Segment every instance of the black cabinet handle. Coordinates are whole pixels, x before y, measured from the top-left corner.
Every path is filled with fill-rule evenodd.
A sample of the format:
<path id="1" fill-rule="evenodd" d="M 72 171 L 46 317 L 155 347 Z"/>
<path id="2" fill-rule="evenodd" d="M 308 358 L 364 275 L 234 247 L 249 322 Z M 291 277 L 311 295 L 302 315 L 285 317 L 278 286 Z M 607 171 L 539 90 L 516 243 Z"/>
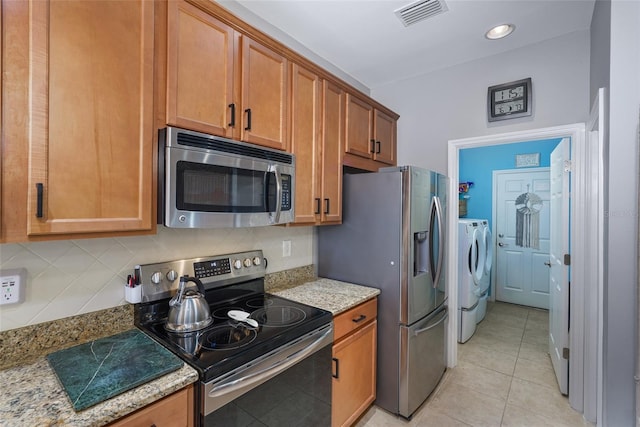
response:
<path id="1" fill-rule="evenodd" d="M 43 183 L 36 183 L 37 195 L 37 206 L 36 217 L 39 218 L 43 218 L 43 196 L 44 188 Z"/>
<path id="2" fill-rule="evenodd" d="M 235 126 L 235 114 L 236 112 L 234 103 L 230 104 L 228 106 L 231 110 L 231 119 L 229 124 L 228 125 L 228 126 L 233 127 Z"/>
<path id="3" fill-rule="evenodd" d="M 380 154 L 381 152 L 381 143 L 380 141 L 376 141 L 376 145 L 377 149 L 376 150 L 376 154 Z"/>
<path id="4" fill-rule="evenodd" d="M 335 358 L 332 358 L 332 359 L 335 364 L 335 373 L 332 373 L 332 377 L 338 379 L 339 377 L 339 359 Z"/>
<path id="5" fill-rule="evenodd" d="M 357 318 L 352 319 L 352 320 L 354 323 L 358 323 L 366 319 L 367 316 L 363 314 L 362 314 Z"/>
<path id="6" fill-rule="evenodd" d="M 325 209 L 324 213 L 327 214 L 329 214 L 330 208 L 330 199 L 326 198 L 325 198 Z"/>
<path id="7" fill-rule="evenodd" d="M 250 109 L 246 109 L 245 112 L 247 115 L 247 126 L 243 129 L 247 130 L 251 130 L 251 109 L 249 108 Z"/>
<path id="8" fill-rule="evenodd" d="M 375 144 L 377 142 L 373 139 L 370 140 L 371 144 L 371 148 L 370 151 L 371 153 L 375 153 Z"/>
<path id="9" fill-rule="evenodd" d="M 317 198 L 315 199 L 316 203 L 316 207 L 315 214 L 320 214 L 321 206 L 320 208 L 321 203 L 321 199 L 319 198 Z"/>

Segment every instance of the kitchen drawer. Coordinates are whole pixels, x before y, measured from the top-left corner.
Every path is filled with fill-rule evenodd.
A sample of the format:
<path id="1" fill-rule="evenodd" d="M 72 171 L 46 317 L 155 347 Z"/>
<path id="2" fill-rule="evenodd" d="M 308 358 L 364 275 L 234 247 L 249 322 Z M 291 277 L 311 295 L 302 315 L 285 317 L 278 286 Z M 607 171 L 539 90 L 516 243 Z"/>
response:
<path id="1" fill-rule="evenodd" d="M 334 342 L 339 340 L 352 331 L 368 323 L 376 318 L 377 314 L 377 298 L 372 299 L 336 316 L 334 319 Z"/>
<path id="2" fill-rule="evenodd" d="M 133 427 L 144 426 L 191 427 L 194 425 L 193 420 L 193 386 L 189 386 L 141 409 L 111 424 L 110 427 Z"/>

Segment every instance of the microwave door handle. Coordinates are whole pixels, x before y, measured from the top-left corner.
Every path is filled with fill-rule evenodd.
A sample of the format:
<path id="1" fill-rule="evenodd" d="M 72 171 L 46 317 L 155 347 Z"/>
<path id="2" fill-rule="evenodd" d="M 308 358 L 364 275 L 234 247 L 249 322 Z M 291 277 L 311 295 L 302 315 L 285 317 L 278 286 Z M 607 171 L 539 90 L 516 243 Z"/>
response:
<path id="1" fill-rule="evenodd" d="M 279 223 L 282 205 L 282 180 L 280 172 L 277 165 L 273 164 L 269 166 L 269 172 L 273 172 L 275 174 L 276 182 L 276 209 L 275 214 L 270 214 L 272 223 Z"/>

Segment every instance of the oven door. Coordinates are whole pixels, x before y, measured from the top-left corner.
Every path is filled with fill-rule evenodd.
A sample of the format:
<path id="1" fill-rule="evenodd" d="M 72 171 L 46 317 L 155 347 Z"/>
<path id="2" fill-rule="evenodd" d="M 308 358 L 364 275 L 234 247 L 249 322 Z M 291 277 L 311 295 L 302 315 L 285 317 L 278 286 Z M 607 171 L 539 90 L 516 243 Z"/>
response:
<path id="1" fill-rule="evenodd" d="M 252 425 L 279 426 L 295 425 L 314 426 L 329 426 L 331 422 L 332 353 L 333 327 L 330 323 L 276 350 L 217 379 L 201 385 L 200 408 L 200 420 L 202 426 L 223 426 L 227 427 Z"/>
<path id="2" fill-rule="evenodd" d="M 166 151 L 165 202 L 165 225 L 169 227 L 188 228 L 233 227 L 262 226 L 289 222 L 293 220 L 293 176 L 292 167 L 265 160 L 242 156 L 234 156 L 216 152 L 170 147 Z"/>

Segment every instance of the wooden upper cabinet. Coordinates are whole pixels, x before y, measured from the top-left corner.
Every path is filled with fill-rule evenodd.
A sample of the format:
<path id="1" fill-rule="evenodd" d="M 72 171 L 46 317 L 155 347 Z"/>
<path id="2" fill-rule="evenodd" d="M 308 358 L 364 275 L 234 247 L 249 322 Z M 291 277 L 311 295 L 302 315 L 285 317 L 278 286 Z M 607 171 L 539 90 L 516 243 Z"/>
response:
<path id="1" fill-rule="evenodd" d="M 320 158 L 322 153 L 320 152 L 321 88 L 320 78 L 315 74 L 296 64 L 292 64 L 291 104 L 291 151 L 295 156 L 296 166 L 295 187 L 295 223 L 315 223 L 320 212 L 320 197 L 319 193 L 320 181 Z"/>
<path id="2" fill-rule="evenodd" d="M 345 164 L 358 168 L 376 170 L 380 167 L 396 164 L 396 146 L 397 116 L 393 116 L 377 108 L 368 101 L 352 94 L 347 94 L 346 109 L 346 141 L 345 152 L 352 157 L 345 158 Z"/>
<path id="3" fill-rule="evenodd" d="M 346 139 L 345 152 L 367 158 L 372 158 L 374 148 L 374 144 L 372 132 L 373 130 L 373 106 L 361 99 L 349 93 L 346 96 Z"/>
<path id="4" fill-rule="evenodd" d="M 168 1 L 167 30 L 167 124 L 193 130 L 225 137 L 233 137 L 236 114 L 234 100 L 234 88 L 235 80 L 234 71 L 236 34 L 233 29 L 194 6 L 183 1 Z"/>
<path id="5" fill-rule="evenodd" d="M 392 165 L 396 165 L 396 152 L 397 148 L 396 143 L 397 125 L 397 121 L 392 117 L 381 110 L 375 109 L 374 122 L 374 135 L 373 139 L 375 139 L 374 160 Z"/>
<path id="6" fill-rule="evenodd" d="M 288 62 L 285 57 L 246 36 L 242 36 L 242 83 L 241 90 L 242 94 L 241 131 L 241 139 L 244 141 L 283 150 L 288 150 L 287 128 L 288 124 Z"/>
<path id="7" fill-rule="evenodd" d="M 29 127 L 29 157 L 27 234 L 78 233 L 148 230 L 152 228 L 153 141 L 154 137 L 153 112 L 154 2 L 142 1 L 111 2 L 103 1 L 34 1 L 30 3 L 29 32 L 31 43 L 28 105 Z"/>
<path id="8" fill-rule="evenodd" d="M 345 93 L 342 88 L 325 80 L 323 84 L 322 136 L 321 172 L 322 176 L 321 183 L 322 212 L 321 223 L 339 223 L 342 219 L 342 160 L 345 126 L 345 115 L 344 111 L 345 101 Z"/>
<path id="9" fill-rule="evenodd" d="M 309 224 L 340 223 L 342 216 L 342 165 L 341 161 L 344 126 L 344 91 L 338 86 L 320 78 L 315 74 L 296 64 L 292 65 L 291 106 L 291 151 L 296 157 L 296 185 L 295 224 Z"/>

